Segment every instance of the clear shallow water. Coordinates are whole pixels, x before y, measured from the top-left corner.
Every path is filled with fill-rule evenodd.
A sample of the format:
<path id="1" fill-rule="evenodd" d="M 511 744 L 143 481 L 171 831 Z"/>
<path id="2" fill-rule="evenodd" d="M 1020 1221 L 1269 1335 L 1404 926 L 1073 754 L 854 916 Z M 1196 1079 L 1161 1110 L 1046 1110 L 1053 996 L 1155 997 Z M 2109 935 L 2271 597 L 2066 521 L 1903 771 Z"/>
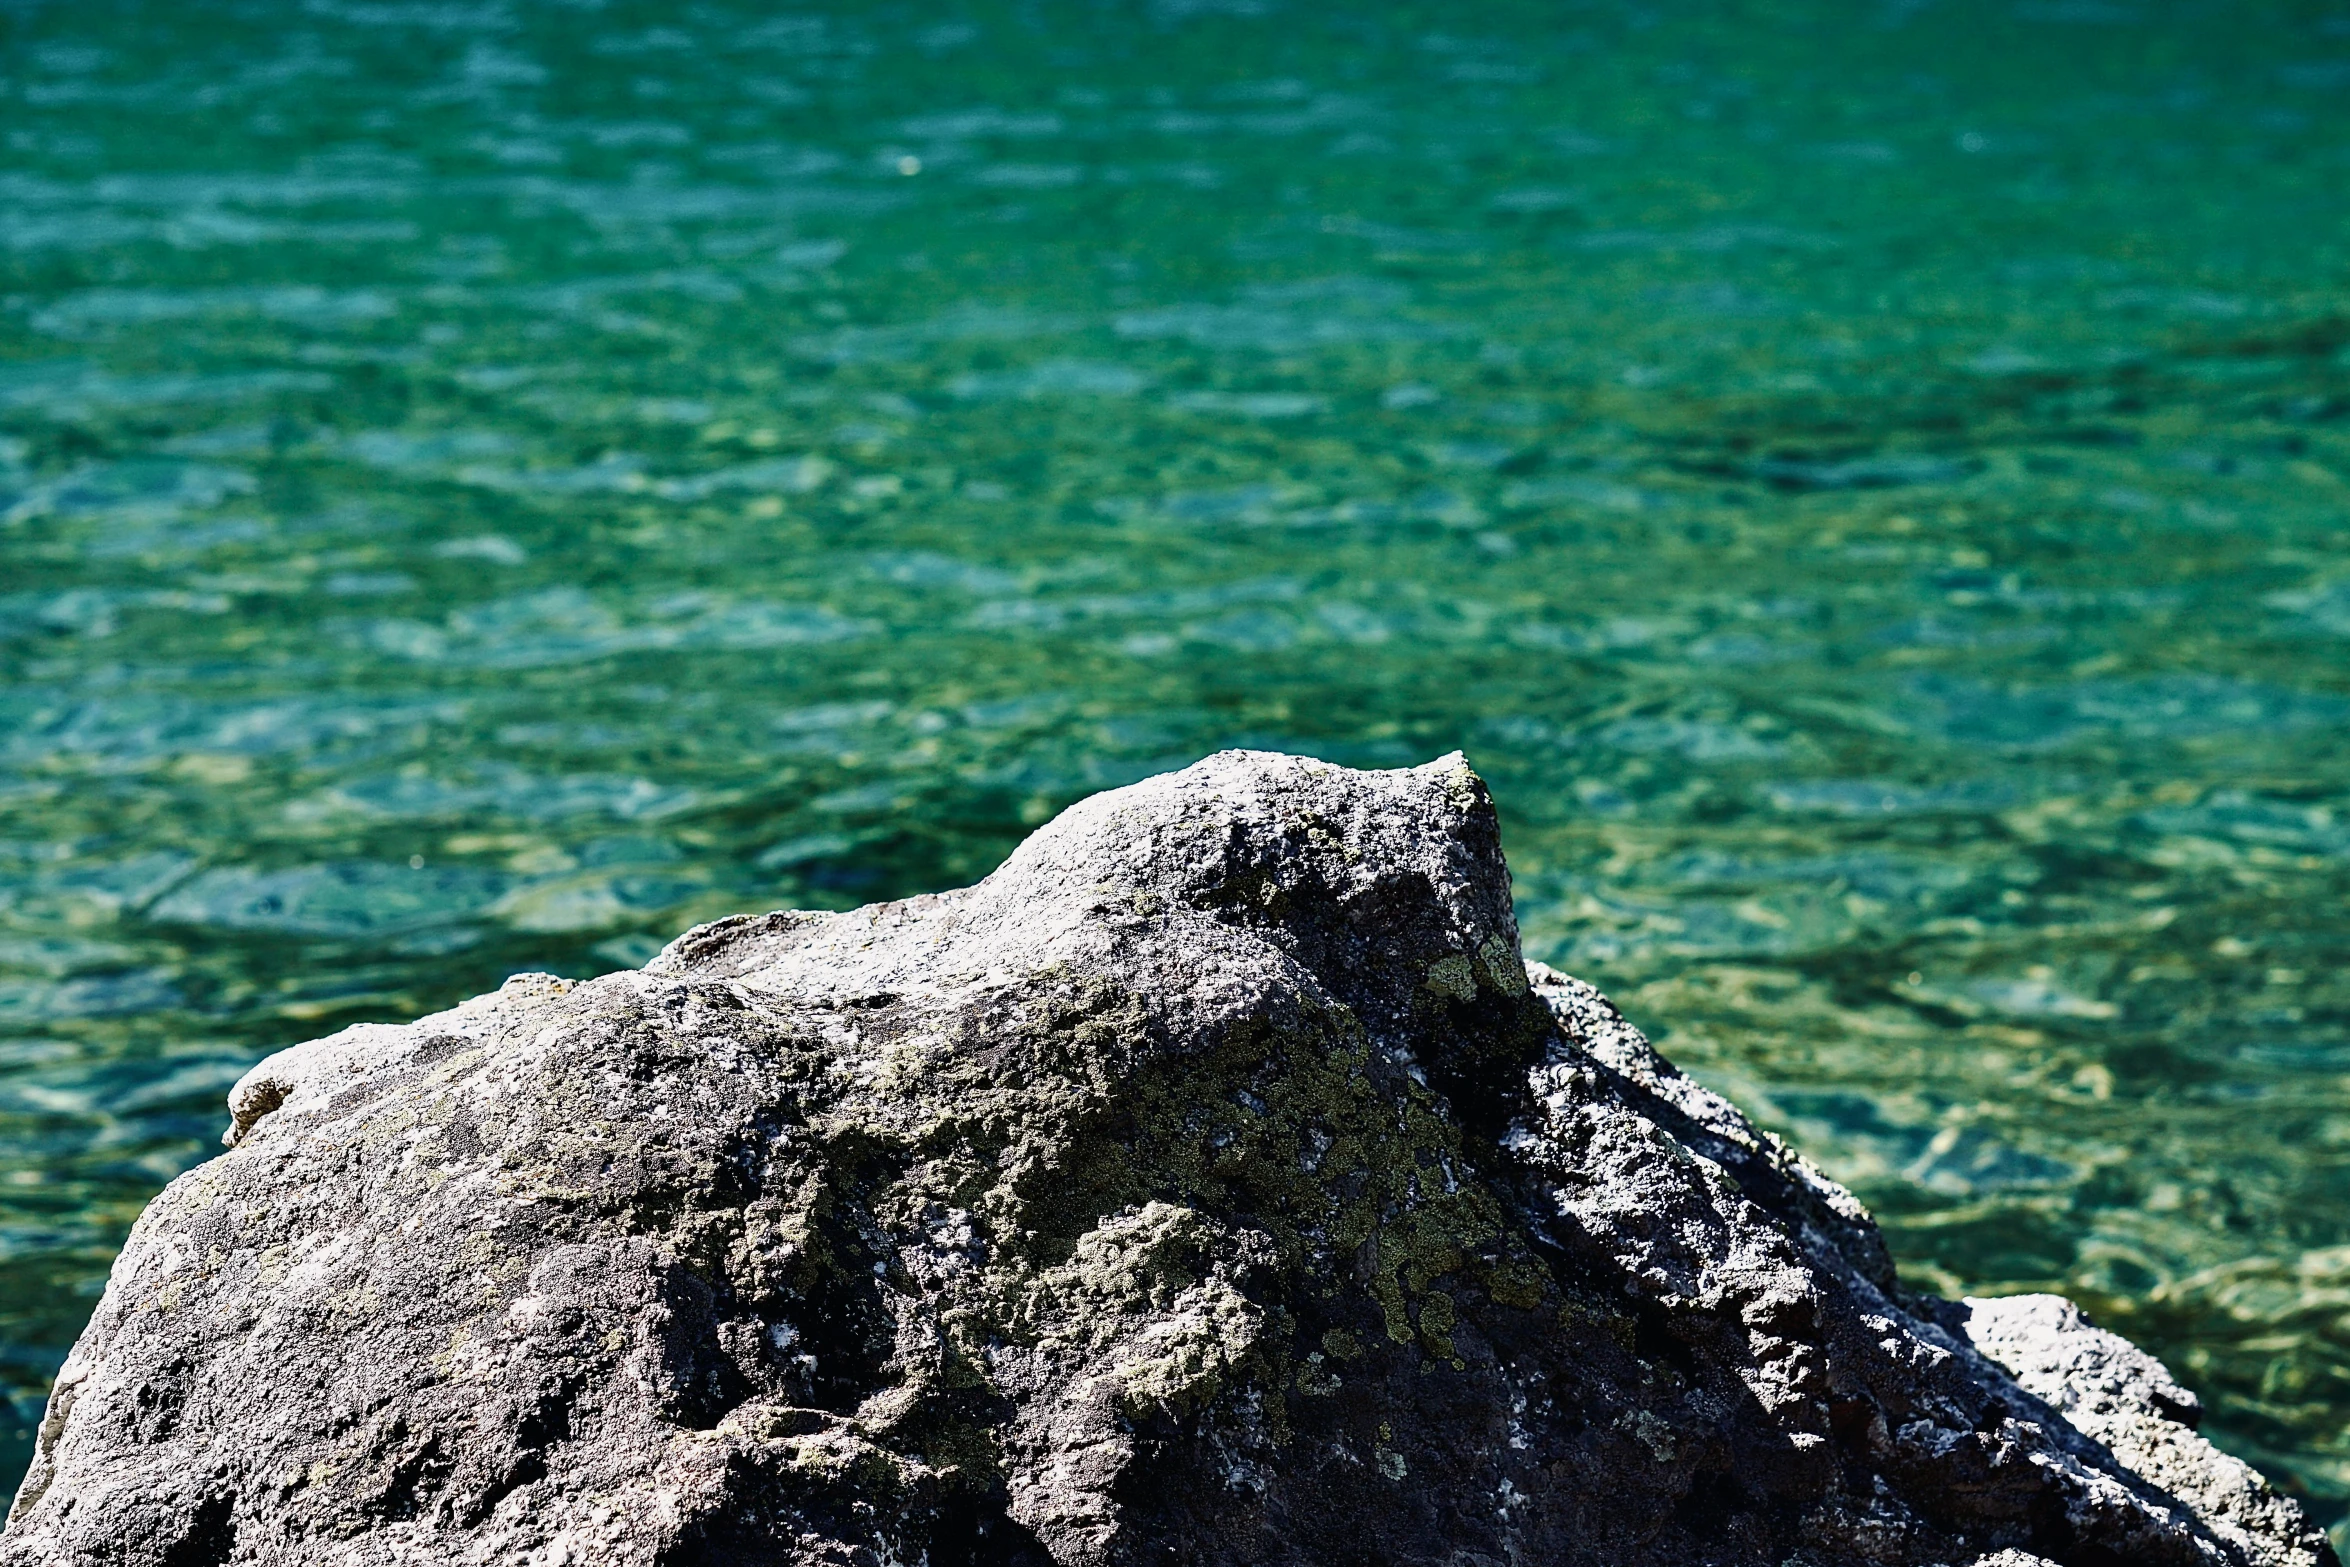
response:
<path id="1" fill-rule="evenodd" d="M 126 1226 L 156 1186 L 215 1145 L 223 1090 L 259 1052 L 358 1020 L 414 1015 L 532 966 L 579 974 L 638 962 L 685 923 L 746 907 L 846 905 L 971 880 L 1069 800 L 1237 743 L 1391 766 L 1464 746 L 1502 802 L 1529 951 L 1605 985 L 1678 1059 L 1789 1134 L 1875 1206 L 1913 1279 L 1947 1290 L 2064 1289 L 2163 1352 L 2212 1405 L 2215 1433 L 2338 1519 L 2350 1498 L 2350 282 L 2350 14 L 2297 5 L 1947 4 L 1383 7 L 1368 15 L 1266 0 L 838 10 L 318 0 L 233 7 L 14 5 L 0 24 L 0 1375 L 14 1395 L 7 1473 Z"/>

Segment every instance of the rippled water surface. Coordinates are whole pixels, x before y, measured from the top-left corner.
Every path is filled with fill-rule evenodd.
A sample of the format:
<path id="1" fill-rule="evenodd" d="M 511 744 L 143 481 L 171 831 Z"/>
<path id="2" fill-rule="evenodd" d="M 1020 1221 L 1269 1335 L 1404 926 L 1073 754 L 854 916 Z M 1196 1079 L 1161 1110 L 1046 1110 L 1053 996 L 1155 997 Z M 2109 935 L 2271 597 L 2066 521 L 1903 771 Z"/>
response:
<path id="1" fill-rule="evenodd" d="M 216 1143 L 223 1090 L 260 1051 L 360 1020 L 410 1016 L 536 966 L 579 975 L 639 962 L 686 923 L 751 906 L 844 906 L 972 880 L 1070 800 L 1238 744 L 1390 766 L 1465 747 L 1502 802 L 1529 952 L 1603 984 L 1675 1055 L 1850 1181 L 1886 1221 L 1910 1278 L 1947 1290 L 2064 1289 L 2163 1352 L 2212 1405 L 2216 1434 L 2339 1519 L 2350 1498 L 2350 285 L 2350 11 L 2278 2 L 1308 5 L 1299 0 L 843 7 L 377 0 L 16 4 L 0 12 L 0 1343 L 9 1479 L 45 1390 L 139 1204 Z"/>

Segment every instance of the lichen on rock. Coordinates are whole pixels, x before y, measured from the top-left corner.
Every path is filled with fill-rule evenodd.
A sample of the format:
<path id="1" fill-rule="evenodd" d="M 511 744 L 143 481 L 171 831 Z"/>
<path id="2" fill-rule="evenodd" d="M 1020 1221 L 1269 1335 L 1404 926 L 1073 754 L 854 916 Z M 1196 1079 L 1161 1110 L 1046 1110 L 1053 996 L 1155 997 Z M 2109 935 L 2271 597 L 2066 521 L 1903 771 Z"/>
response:
<path id="1" fill-rule="evenodd" d="M 1494 809 L 1461 759 L 1373 774 L 1280 755 L 1230 753 L 1071 808 L 974 888 L 838 914 L 740 916 L 686 933 L 644 969 L 576 983 L 536 975 L 407 1027 L 362 1026 L 264 1060 L 233 1093 L 229 1152 L 173 1182 L 142 1217 L 57 1385 L 0 1564 L 499 1563 L 1503 1564 L 2329 1564 L 2332 1555 L 2294 1507 L 2193 1432 L 2194 1402 L 2141 1354 L 2057 1304 L 1944 1302 L 1902 1291 L 1875 1225 L 1846 1192 L 1661 1059 L 1595 990 L 1520 959 Z"/>

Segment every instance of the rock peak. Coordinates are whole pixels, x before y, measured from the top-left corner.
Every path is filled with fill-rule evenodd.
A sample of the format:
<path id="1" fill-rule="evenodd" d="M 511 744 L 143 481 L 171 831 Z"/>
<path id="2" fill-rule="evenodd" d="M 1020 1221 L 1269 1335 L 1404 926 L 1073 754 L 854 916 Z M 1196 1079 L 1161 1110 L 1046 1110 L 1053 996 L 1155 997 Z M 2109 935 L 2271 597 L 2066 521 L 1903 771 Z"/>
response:
<path id="1" fill-rule="evenodd" d="M 408 1026 L 364 1026 L 269 1057 L 234 1090 L 229 1152 L 173 1182 L 140 1220 L 56 1388 L 0 1563 L 995 1563 L 1098 1567 L 1249 1563 L 2204 1564 L 2317 1567 L 2332 1557 L 2295 1509 L 2190 1430 L 2191 1395 L 2065 1304 L 1945 1303 L 1901 1291 L 1872 1222 L 1847 1193 L 1666 1063 L 1597 991 L 1521 959 L 1494 806 L 1461 757 L 1376 773 L 1271 753 L 1231 752 L 1071 807 L 975 887 L 842 913 L 745 915 L 688 931 L 643 969 L 576 983 L 537 975 Z"/>

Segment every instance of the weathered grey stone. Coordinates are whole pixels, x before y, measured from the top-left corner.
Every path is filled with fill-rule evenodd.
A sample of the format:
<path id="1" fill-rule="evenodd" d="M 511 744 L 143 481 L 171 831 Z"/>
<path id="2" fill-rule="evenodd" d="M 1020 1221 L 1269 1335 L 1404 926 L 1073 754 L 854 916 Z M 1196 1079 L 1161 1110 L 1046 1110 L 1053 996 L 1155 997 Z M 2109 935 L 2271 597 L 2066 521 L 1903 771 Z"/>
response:
<path id="1" fill-rule="evenodd" d="M 1483 788 L 1458 758 L 1387 774 L 1235 752 L 1074 807 L 975 888 L 847 913 L 740 917 L 688 932 L 645 969 L 577 984 L 536 975 L 411 1026 L 357 1028 L 265 1060 L 235 1090 L 230 1152 L 173 1182 L 140 1220 L 56 1389 L 0 1564 L 459 1563 L 1541 1564 L 2322 1564 L 2332 1555 L 2294 1509 L 2191 1432 L 2192 1402 L 2148 1360 L 2056 1306 L 1942 1302 L 1902 1293 L 1874 1224 L 1849 1195 L 1661 1059 L 1596 991 L 1520 959 L 1495 818 Z"/>
<path id="2" fill-rule="evenodd" d="M 2160 1362 L 2120 1337 L 2090 1325 L 2072 1302 L 2049 1294 L 1967 1301 L 1965 1330 L 1973 1346 L 2005 1368 L 2027 1392 L 2045 1401 L 2132 1470 L 2189 1504 L 2208 1528 L 2255 1560 L 2263 1560 L 2264 1542 L 2289 1537 L 2302 1525 L 2297 1507 L 2271 1490 L 2250 1465 L 2217 1451 L 2194 1433 L 2203 1412 L 2196 1395 L 2177 1384 Z"/>

